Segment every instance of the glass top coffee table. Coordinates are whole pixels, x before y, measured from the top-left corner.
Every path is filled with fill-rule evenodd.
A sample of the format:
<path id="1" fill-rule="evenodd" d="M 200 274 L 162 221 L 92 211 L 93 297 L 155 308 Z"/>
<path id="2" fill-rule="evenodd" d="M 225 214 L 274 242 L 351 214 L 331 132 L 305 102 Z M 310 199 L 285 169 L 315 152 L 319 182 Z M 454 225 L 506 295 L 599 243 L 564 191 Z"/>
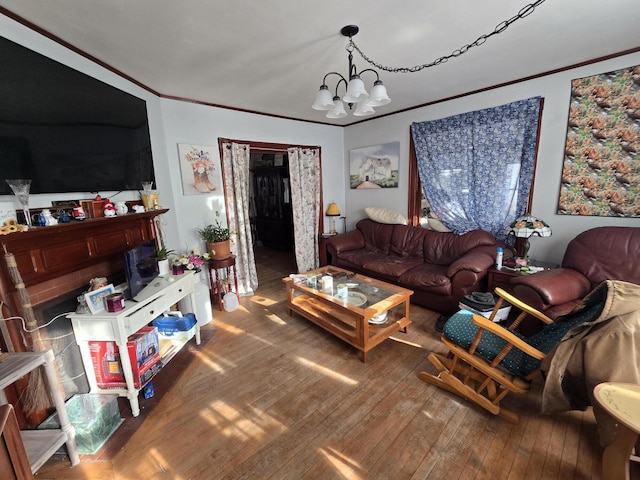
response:
<path id="1" fill-rule="evenodd" d="M 413 291 L 342 269 L 337 267 L 329 266 L 310 271 L 304 274 L 294 275 L 283 279 L 287 290 L 287 307 L 290 315 L 295 312 L 316 324 L 340 339 L 360 350 L 362 362 L 367 362 L 367 352 L 399 330 L 406 332 L 411 321 L 409 317 L 410 297 Z"/>

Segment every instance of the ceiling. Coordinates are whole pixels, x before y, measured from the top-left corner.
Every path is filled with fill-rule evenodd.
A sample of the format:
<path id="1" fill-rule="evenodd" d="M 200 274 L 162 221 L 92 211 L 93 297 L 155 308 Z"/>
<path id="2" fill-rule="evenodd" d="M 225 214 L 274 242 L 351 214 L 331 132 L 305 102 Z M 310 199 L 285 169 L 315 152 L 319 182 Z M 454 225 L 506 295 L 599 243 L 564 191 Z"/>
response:
<path id="1" fill-rule="evenodd" d="M 0 0 L 0 7 L 60 39 L 160 95 L 290 118 L 345 126 L 371 117 L 353 117 L 331 120 L 310 107 L 325 74 L 333 70 L 348 76 L 346 38 L 339 33 L 343 25 L 356 24 L 361 28 L 353 41 L 374 61 L 388 67 L 410 67 L 431 62 L 475 41 L 480 35 L 492 33 L 498 24 L 515 16 L 533 0 L 405 0 L 401 2 L 374 0 L 325 0 L 321 3 L 302 0 L 274 0 L 269 2 L 206 0 L 109 0 Z M 376 110 L 375 116 L 384 115 L 640 47 L 640 2 L 633 0 L 546 0 L 527 16 L 512 23 L 507 29 L 457 58 L 416 73 L 379 72 L 393 102 Z M 354 51 L 354 60 L 358 70 L 371 67 Z M 374 76 L 362 76 L 369 90 Z M 335 89 L 335 81 L 329 80 L 329 89 Z"/>

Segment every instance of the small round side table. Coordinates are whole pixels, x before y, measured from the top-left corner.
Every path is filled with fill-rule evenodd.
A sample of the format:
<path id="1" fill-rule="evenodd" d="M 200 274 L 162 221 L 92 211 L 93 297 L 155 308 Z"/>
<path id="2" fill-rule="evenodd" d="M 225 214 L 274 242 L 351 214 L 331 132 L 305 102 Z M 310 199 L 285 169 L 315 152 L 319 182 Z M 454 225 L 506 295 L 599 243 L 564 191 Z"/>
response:
<path id="1" fill-rule="evenodd" d="M 212 301 L 215 305 L 217 303 L 220 310 L 223 310 L 223 303 L 222 298 L 226 292 L 224 286 L 226 284 L 229 292 L 231 288 L 231 274 L 233 277 L 234 292 L 239 302 L 238 283 L 236 269 L 236 255 L 231 255 L 229 258 L 220 260 L 211 259 L 208 261 L 209 271 L 209 275 L 211 286 Z"/>
<path id="2" fill-rule="evenodd" d="M 638 440 L 640 432 L 640 385 L 620 382 L 605 382 L 597 385 L 594 389 L 594 397 L 598 403 L 618 424 L 613 442 L 604 448 L 602 465 L 603 471 L 603 478 L 614 480 L 629 480 L 629 459 L 634 446 Z"/>

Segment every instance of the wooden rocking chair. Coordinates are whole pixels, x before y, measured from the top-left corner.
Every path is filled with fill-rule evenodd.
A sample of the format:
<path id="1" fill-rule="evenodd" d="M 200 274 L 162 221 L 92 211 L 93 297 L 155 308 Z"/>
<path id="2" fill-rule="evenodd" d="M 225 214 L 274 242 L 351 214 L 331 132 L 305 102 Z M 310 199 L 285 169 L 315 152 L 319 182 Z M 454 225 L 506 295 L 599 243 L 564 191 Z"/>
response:
<path id="1" fill-rule="evenodd" d="M 579 323 L 582 319 L 555 322 L 547 316 L 517 299 L 500 288 L 495 289 L 498 299 L 489 319 L 465 310 L 458 311 L 445 324 L 441 340 L 450 351 L 447 355 L 431 352 L 427 358 L 440 371 L 437 376 L 424 371 L 419 373 L 419 377 L 426 382 L 456 394 L 478 405 L 495 415 L 499 415 L 516 424 L 519 420 L 517 414 L 502 407 L 500 403 L 509 392 L 526 393 L 529 389 L 531 380 L 538 375 L 541 361 L 572 327 Z M 525 338 L 515 330 L 526 315 L 532 315 L 547 324 L 542 330 L 531 337 Z M 508 327 L 500 323 L 494 323 L 493 319 L 505 301 L 522 311 Z"/>

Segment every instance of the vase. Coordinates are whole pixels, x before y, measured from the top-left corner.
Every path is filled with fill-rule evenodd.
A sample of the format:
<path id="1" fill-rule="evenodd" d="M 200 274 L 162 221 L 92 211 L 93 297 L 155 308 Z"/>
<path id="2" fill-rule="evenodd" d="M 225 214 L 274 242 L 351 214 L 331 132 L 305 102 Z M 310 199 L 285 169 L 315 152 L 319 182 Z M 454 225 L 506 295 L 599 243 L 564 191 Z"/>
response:
<path id="1" fill-rule="evenodd" d="M 170 271 L 168 258 L 163 260 L 159 260 L 158 263 L 159 275 L 162 276 L 168 275 Z"/>
<path id="2" fill-rule="evenodd" d="M 207 244 L 208 250 L 212 259 L 217 260 L 223 260 L 229 258 L 231 255 L 230 240 L 226 240 L 221 242 L 210 242 Z"/>
<path id="3" fill-rule="evenodd" d="M 18 199 L 23 210 L 24 215 L 26 224 L 30 227 L 32 226 L 31 218 L 28 207 L 29 200 L 29 196 L 31 181 L 30 179 L 7 179 L 6 181 L 11 188 L 14 194 Z"/>

